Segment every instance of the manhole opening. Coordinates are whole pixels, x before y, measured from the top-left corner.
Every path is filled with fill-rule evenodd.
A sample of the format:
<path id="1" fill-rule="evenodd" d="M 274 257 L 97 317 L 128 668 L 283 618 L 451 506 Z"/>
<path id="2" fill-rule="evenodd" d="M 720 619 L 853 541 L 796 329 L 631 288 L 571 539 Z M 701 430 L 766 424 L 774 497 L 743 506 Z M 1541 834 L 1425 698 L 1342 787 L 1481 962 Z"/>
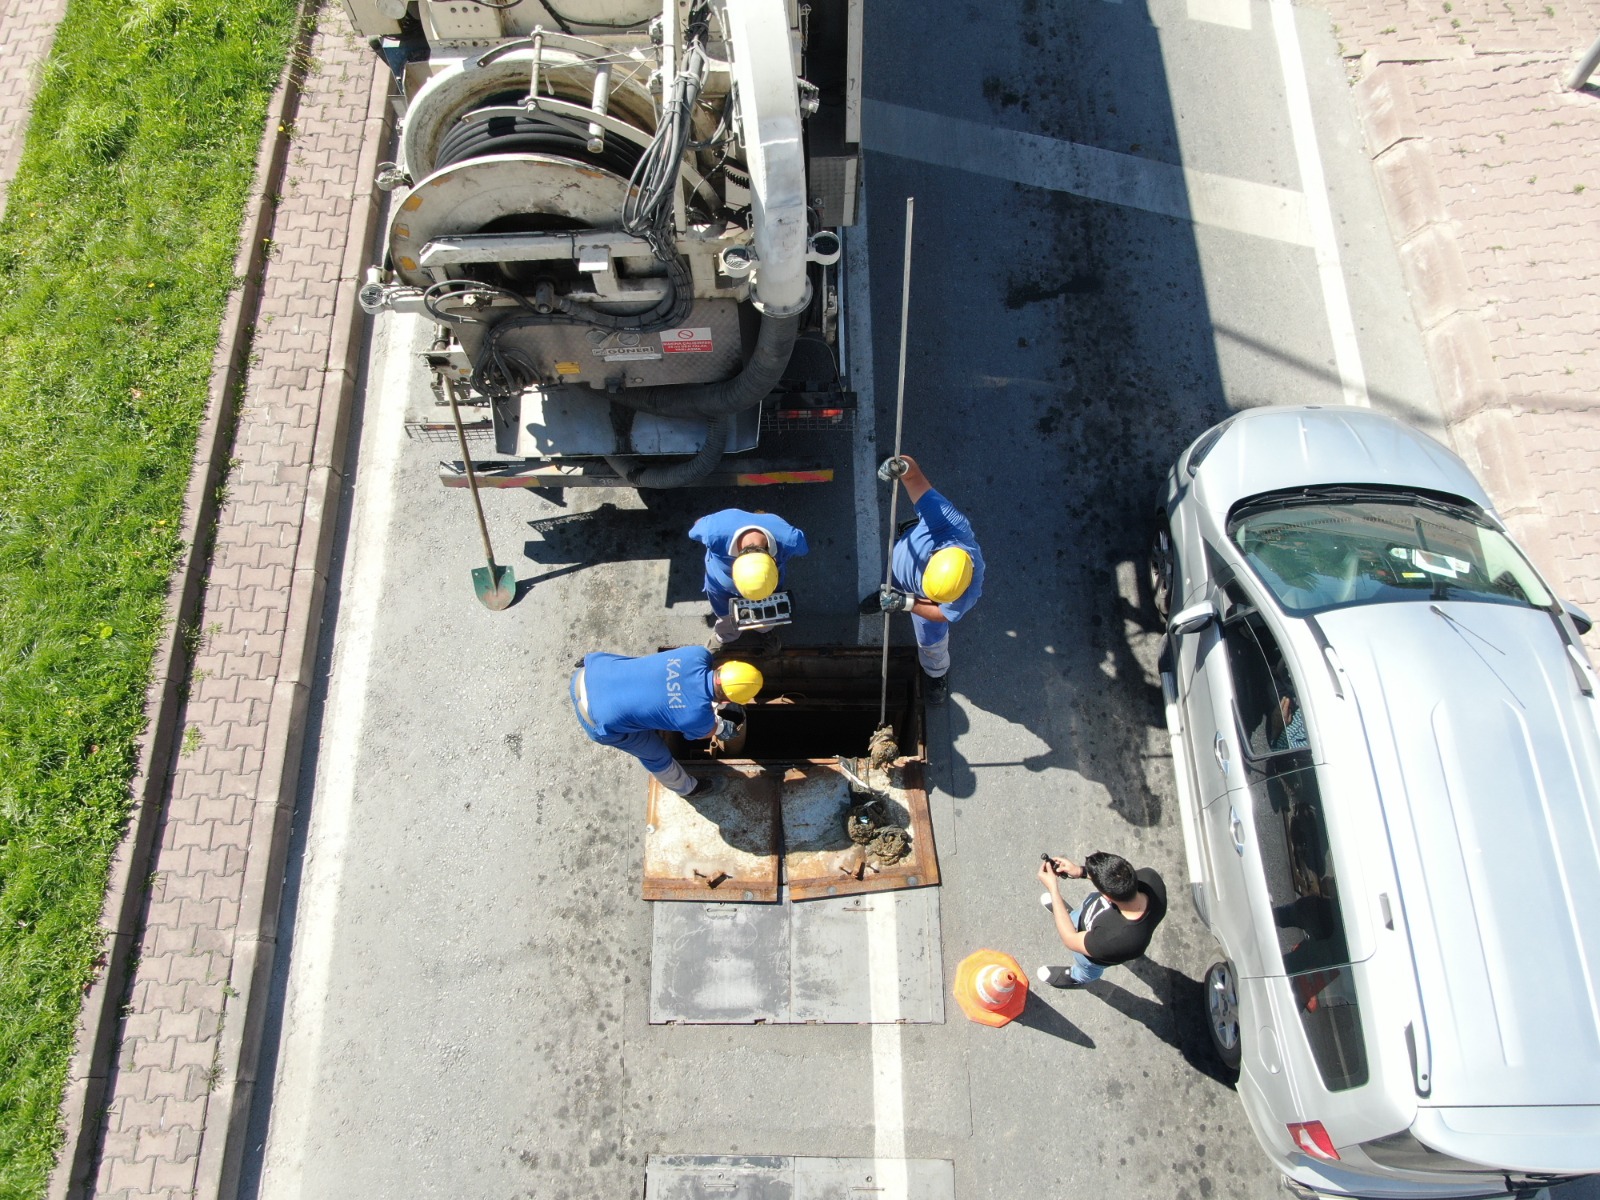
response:
<path id="1" fill-rule="evenodd" d="M 764 676 L 764 689 L 748 709 L 747 733 L 743 745 L 730 754 L 713 755 L 707 741 L 688 742 L 674 735 L 670 742 L 674 754 L 689 762 L 719 757 L 729 761 L 781 762 L 867 756 L 869 739 L 879 725 L 882 648 L 854 647 L 790 648 L 775 656 L 758 660 Z M 924 751 L 920 674 L 913 647 L 890 647 L 887 718 L 902 756 L 921 759 Z"/>

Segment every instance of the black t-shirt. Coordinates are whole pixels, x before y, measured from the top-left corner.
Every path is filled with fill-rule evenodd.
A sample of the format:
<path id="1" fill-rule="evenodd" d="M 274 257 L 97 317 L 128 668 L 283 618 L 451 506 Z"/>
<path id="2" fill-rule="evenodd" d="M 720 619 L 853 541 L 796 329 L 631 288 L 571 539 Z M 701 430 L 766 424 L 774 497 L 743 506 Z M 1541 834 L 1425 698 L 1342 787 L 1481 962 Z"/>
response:
<path id="1" fill-rule="evenodd" d="M 1141 868 L 1134 872 L 1138 889 L 1146 893 L 1148 899 L 1145 913 L 1137 920 L 1128 919 L 1103 895 L 1096 893 L 1080 909 L 1079 930 L 1085 934 L 1086 956 L 1097 965 L 1110 966 L 1124 963 L 1143 955 L 1167 909 L 1166 891 L 1163 881 L 1153 869 Z"/>

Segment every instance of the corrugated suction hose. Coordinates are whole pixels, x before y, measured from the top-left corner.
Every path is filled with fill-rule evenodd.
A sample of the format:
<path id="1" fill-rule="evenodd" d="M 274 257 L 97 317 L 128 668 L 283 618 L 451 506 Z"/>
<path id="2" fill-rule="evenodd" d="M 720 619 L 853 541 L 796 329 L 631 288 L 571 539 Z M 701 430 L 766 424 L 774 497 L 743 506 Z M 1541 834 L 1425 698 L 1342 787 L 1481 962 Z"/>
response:
<path id="1" fill-rule="evenodd" d="M 702 416 L 708 418 L 707 437 L 698 454 L 677 463 L 640 466 L 636 459 L 619 456 L 606 456 L 607 463 L 634 487 L 663 489 L 690 485 L 712 473 L 724 455 L 733 415 L 760 403 L 780 381 L 787 366 L 799 330 L 801 314 L 785 317 L 763 316 L 754 351 L 739 375 L 725 381 L 708 385 L 625 389 L 611 396 L 615 402 L 637 410 L 668 417 Z"/>

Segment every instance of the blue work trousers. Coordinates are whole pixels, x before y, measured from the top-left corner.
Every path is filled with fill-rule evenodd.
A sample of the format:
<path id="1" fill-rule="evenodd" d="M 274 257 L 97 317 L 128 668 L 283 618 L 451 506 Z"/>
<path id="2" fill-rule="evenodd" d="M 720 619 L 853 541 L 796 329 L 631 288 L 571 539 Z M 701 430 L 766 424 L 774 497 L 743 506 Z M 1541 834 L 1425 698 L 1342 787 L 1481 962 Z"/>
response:
<path id="1" fill-rule="evenodd" d="M 575 672 L 569 685 L 569 693 L 575 714 L 588 737 L 596 743 L 619 748 L 636 757 L 647 770 L 658 776 L 671 776 L 676 763 L 659 733 L 654 731 L 638 731 L 609 735 L 599 733 L 585 715 L 578 701 L 576 686 L 577 675 Z"/>

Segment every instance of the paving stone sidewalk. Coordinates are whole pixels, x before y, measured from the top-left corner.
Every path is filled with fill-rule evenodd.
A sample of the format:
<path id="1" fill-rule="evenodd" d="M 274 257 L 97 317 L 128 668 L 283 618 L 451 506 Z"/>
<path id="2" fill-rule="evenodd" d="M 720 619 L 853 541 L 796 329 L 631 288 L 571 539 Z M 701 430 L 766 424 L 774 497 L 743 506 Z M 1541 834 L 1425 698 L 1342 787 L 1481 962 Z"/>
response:
<path id="1" fill-rule="evenodd" d="M 1456 447 L 1479 472 L 1508 521 L 1564 595 L 1600 617 L 1600 159 L 1600 90 L 1566 91 L 1563 80 L 1600 32 L 1600 7 L 1588 0 L 1322 0 L 1351 65 L 1356 97 Z M 1600 651 L 1600 634 L 1589 635 L 1590 651 Z"/>
<path id="2" fill-rule="evenodd" d="M 37 90 L 40 68 L 53 44 L 56 28 L 66 9 L 66 0 L 5 0 L 0 6 L 0 216 L 4 215 L 9 185 L 17 170 L 32 104 Z"/>

